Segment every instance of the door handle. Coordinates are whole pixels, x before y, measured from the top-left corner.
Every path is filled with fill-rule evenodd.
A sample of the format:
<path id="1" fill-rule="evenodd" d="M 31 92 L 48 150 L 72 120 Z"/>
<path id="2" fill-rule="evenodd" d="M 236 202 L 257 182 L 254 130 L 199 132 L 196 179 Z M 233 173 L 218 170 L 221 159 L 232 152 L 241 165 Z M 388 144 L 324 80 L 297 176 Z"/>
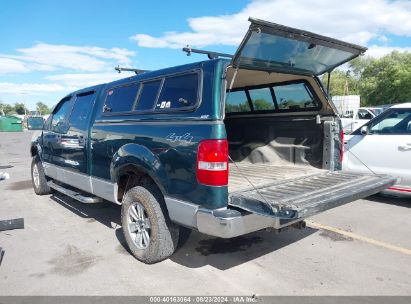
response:
<path id="1" fill-rule="evenodd" d="M 398 150 L 401 151 L 411 151 L 411 143 L 408 143 L 405 145 L 398 146 Z"/>

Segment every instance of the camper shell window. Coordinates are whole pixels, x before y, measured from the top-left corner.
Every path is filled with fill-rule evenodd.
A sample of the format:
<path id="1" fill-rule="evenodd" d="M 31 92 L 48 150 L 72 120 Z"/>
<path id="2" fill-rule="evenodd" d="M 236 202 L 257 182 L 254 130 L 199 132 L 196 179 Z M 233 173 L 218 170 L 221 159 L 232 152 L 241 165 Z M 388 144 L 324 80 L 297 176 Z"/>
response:
<path id="1" fill-rule="evenodd" d="M 308 82 L 304 80 L 297 81 L 291 81 L 279 83 L 268 84 L 250 87 L 237 88 L 227 92 L 226 105 L 226 113 L 230 114 L 250 112 L 290 112 L 311 111 L 321 109 L 322 104 L 321 103 Z"/>

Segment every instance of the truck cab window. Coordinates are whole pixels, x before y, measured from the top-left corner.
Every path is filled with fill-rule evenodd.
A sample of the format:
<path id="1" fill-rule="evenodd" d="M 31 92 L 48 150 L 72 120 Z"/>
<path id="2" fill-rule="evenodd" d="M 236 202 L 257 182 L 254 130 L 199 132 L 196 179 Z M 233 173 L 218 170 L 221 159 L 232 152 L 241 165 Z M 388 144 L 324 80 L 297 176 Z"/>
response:
<path id="1" fill-rule="evenodd" d="M 258 111 L 259 110 L 274 110 L 274 104 L 270 90 L 270 88 L 266 87 L 268 88 L 255 89 L 249 90 L 249 94 L 252 101 L 254 110 Z"/>
<path id="2" fill-rule="evenodd" d="M 242 91 L 235 91 L 227 93 L 226 104 L 226 111 L 227 113 L 240 112 L 247 112 L 251 111 L 247 96 L 245 92 L 246 91 L 240 90 Z"/>
<path id="3" fill-rule="evenodd" d="M 65 133 L 67 130 L 67 119 L 70 114 L 73 104 L 73 100 L 70 95 L 69 97 L 64 98 L 58 105 L 53 114 L 52 118 L 51 127 L 52 131 L 59 133 Z"/>
<path id="4" fill-rule="evenodd" d="M 319 104 L 317 100 L 314 99 L 312 94 L 308 88 L 305 83 L 293 83 L 289 84 L 277 85 L 273 87 L 276 98 L 278 103 L 279 109 L 289 109 L 296 110 L 314 108 L 318 108 Z"/>
<path id="5" fill-rule="evenodd" d="M 69 122 L 70 126 L 80 130 L 85 130 L 87 127 L 87 123 L 89 119 L 95 94 L 94 95 L 94 91 L 86 92 L 87 93 L 78 94 L 75 100 L 73 109 L 70 116 Z"/>
<path id="6" fill-rule="evenodd" d="M 226 113 L 263 111 L 293 111 L 318 110 L 322 105 L 312 92 L 310 87 L 304 81 L 298 82 L 273 84 L 269 84 L 262 87 L 245 87 L 228 93 L 226 104 Z M 252 109 L 250 106 L 248 99 L 252 105 Z"/>

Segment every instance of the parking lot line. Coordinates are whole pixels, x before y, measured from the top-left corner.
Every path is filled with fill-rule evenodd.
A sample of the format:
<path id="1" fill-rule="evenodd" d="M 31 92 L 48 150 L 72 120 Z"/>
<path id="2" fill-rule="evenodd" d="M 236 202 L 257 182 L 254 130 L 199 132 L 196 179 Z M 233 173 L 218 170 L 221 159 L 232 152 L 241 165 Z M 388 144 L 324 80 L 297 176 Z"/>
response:
<path id="1" fill-rule="evenodd" d="M 312 221 L 307 221 L 307 226 L 312 228 L 326 230 L 355 239 L 374 245 L 405 254 L 410 255 L 411 255 L 411 249 L 406 248 L 397 246 L 384 242 L 376 240 L 360 235 L 350 232 L 326 225 Z"/>

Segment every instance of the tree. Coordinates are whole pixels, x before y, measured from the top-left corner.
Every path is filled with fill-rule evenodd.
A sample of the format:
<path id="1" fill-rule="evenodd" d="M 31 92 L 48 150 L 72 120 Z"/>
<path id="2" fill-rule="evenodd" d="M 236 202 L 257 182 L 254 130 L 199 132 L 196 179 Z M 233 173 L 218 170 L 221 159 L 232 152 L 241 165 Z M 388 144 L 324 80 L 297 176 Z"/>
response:
<path id="1" fill-rule="evenodd" d="M 7 115 L 11 114 L 15 114 L 15 112 L 14 107 L 8 104 L 0 104 L 0 115 L 2 114 Z"/>
<path id="2" fill-rule="evenodd" d="M 39 102 L 36 103 L 36 109 L 39 113 L 40 111 L 40 115 L 46 115 L 51 113 L 51 111 L 49 107 L 45 104 L 39 101 Z"/>
<path id="3" fill-rule="evenodd" d="M 254 110 L 270 110 L 274 108 L 274 105 L 272 101 L 267 101 L 264 99 L 256 99 L 254 102 Z"/>
<path id="4" fill-rule="evenodd" d="M 329 92 L 331 96 L 350 95 L 354 95 L 359 94 L 358 81 L 353 75 L 350 70 L 346 71 L 339 70 L 335 70 L 331 72 Z M 328 75 L 323 75 L 322 81 L 327 88 L 328 80 Z"/>
<path id="5" fill-rule="evenodd" d="M 20 115 L 23 115 L 27 113 L 28 111 L 28 110 L 23 103 L 15 103 L 14 108 L 15 112 Z"/>
<path id="6" fill-rule="evenodd" d="M 366 63 L 359 61 L 359 63 L 354 62 L 354 64 L 360 64 L 362 70 L 359 85 L 361 97 L 365 105 L 375 105 L 404 102 L 411 100 L 411 53 L 394 51 L 393 52 L 377 60 L 370 60 Z"/>
<path id="7" fill-rule="evenodd" d="M 361 96 L 361 103 L 365 106 L 404 102 L 411 100 L 411 53 L 406 52 L 402 53 L 394 50 L 393 52 L 381 58 L 377 59 L 369 57 L 359 57 L 349 62 L 347 71 L 340 70 L 336 70 L 331 73 L 330 92 L 330 96 L 341 95 L 348 95 L 353 94 Z M 327 86 L 327 75 L 324 75 L 322 80 L 325 86 Z"/>

